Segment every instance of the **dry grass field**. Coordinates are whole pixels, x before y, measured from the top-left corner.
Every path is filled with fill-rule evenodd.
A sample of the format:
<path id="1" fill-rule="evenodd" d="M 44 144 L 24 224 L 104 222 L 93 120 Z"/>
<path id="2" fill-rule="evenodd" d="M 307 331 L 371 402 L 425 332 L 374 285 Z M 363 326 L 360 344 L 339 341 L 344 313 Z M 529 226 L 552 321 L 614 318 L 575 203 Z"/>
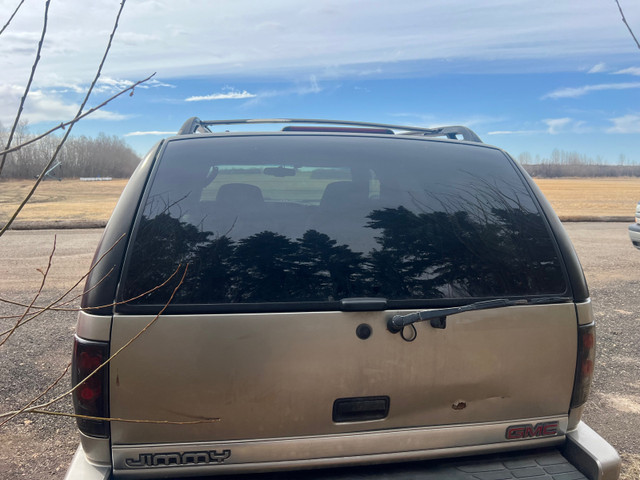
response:
<path id="1" fill-rule="evenodd" d="M 535 179 L 537 183 L 562 219 L 567 220 L 594 219 L 598 217 L 613 217 L 620 221 L 632 220 L 636 204 L 640 199 L 640 179 L 636 178 L 622 177 L 620 178 L 575 178 Z M 75 179 L 65 179 L 61 181 L 52 180 L 43 182 L 30 202 L 18 218 L 16 226 L 45 222 L 91 222 L 106 223 L 123 188 L 127 181 L 123 179 L 98 182 L 85 182 Z M 0 182 L 0 223 L 5 222 L 31 186 L 30 180 L 7 180 Z"/>
<path id="2" fill-rule="evenodd" d="M 588 217 L 618 217 L 622 221 L 632 220 L 637 202 L 640 201 L 640 178 L 630 177 L 619 177 L 615 178 L 570 178 L 534 179 L 558 214 L 563 219 L 578 219 Z"/>
<path id="3" fill-rule="evenodd" d="M 25 207 L 16 221 L 16 225 L 31 223 L 64 221 L 97 222 L 106 223 L 127 181 L 126 179 L 115 179 L 111 181 L 103 181 L 87 182 L 76 179 L 65 179 L 61 181 L 47 180 L 39 186 L 29 204 Z M 26 180 L 5 180 L 0 183 L 0 223 L 6 222 L 32 186 L 32 181 Z"/>

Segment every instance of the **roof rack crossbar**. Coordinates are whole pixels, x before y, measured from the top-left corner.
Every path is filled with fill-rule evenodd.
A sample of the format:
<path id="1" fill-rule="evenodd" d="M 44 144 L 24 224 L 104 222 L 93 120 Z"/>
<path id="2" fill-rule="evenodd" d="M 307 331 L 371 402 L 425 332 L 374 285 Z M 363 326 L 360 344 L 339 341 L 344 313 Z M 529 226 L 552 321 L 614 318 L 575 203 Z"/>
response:
<path id="1" fill-rule="evenodd" d="M 462 136 L 462 140 L 473 142 L 482 143 L 481 139 L 473 131 L 466 127 L 462 126 L 449 126 L 433 128 L 428 128 L 378 123 L 362 122 L 337 120 L 317 119 L 279 118 L 263 119 L 242 119 L 220 120 L 201 120 L 196 117 L 192 117 L 185 122 L 177 134 L 180 135 L 199 133 L 211 133 L 209 126 L 220 125 L 257 124 L 288 124 L 295 123 L 308 124 L 341 125 L 382 128 L 399 131 L 400 134 L 430 136 L 445 136 L 451 139 L 458 139 L 458 135 Z"/>

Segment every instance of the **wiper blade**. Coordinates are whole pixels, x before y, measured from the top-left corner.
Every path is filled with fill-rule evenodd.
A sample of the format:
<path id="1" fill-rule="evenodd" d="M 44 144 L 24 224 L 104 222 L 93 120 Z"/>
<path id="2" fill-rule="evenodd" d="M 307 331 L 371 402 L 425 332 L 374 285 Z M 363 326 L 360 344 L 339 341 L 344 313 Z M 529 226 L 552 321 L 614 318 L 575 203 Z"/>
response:
<path id="1" fill-rule="evenodd" d="M 457 307 L 449 307 L 423 311 L 405 315 L 394 315 L 387 323 L 387 328 L 392 333 L 397 333 L 403 330 L 404 327 L 419 322 L 429 320 L 432 327 L 442 329 L 446 328 L 446 317 L 448 316 L 470 311 L 499 308 L 518 305 L 526 305 L 560 303 L 564 303 L 572 301 L 569 297 L 540 297 L 528 299 L 504 299 L 504 298 L 481 301 Z"/>

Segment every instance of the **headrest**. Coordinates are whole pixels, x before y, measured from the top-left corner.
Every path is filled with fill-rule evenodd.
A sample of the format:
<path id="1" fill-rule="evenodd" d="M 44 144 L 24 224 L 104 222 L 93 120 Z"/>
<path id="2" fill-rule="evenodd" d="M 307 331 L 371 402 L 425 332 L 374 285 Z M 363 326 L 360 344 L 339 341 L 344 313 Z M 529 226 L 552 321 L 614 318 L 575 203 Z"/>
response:
<path id="1" fill-rule="evenodd" d="M 328 184 L 325 189 L 320 204 L 320 208 L 324 210 L 327 209 L 339 209 L 348 206 L 358 205 L 362 206 L 366 204 L 368 200 L 367 184 L 362 185 L 347 181 L 340 181 Z"/>
<path id="2" fill-rule="evenodd" d="M 260 204 L 264 202 L 262 192 L 260 188 L 254 185 L 239 183 L 231 183 L 220 186 L 216 198 L 217 203 L 231 206 Z"/>

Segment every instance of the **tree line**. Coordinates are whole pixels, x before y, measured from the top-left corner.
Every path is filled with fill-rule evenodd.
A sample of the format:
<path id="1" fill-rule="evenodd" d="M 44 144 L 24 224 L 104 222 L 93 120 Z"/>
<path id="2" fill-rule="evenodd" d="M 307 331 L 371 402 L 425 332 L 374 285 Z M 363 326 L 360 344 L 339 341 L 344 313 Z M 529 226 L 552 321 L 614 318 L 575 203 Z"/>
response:
<path id="1" fill-rule="evenodd" d="M 51 170 L 50 177 L 61 179 L 69 177 L 104 177 L 127 178 L 131 175 L 140 160 L 137 154 L 121 138 L 100 133 L 96 138 L 84 136 L 69 137 L 57 158 L 60 164 Z M 57 136 L 51 135 L 8 155 L 3 172 L 3 178 L 23 179 L 37 177 L 51 158 L 60 140 Z M 26 125 L 22 125 L 15 133 L 13 144 L 22 144 L 34 136 L 28 132 Z M 7 144 L 8 131 L 0 126 L 0 144 Z"/>
<path id="2" fill-rule="evenodd" d="M 538 154 L 534 159 L 529 152 L 520 153 L 518 160 L 525 170 L 533 177 L 553 178 L 558 177 L 640 177 L 640 165 L 637 161 L 628 159 L 625 155 L 621 154 L 617 164 L 605 163 L 601 157 L 593 158 L 583 154 L 554 149 L 550 158 L 541 158 Z"/>

